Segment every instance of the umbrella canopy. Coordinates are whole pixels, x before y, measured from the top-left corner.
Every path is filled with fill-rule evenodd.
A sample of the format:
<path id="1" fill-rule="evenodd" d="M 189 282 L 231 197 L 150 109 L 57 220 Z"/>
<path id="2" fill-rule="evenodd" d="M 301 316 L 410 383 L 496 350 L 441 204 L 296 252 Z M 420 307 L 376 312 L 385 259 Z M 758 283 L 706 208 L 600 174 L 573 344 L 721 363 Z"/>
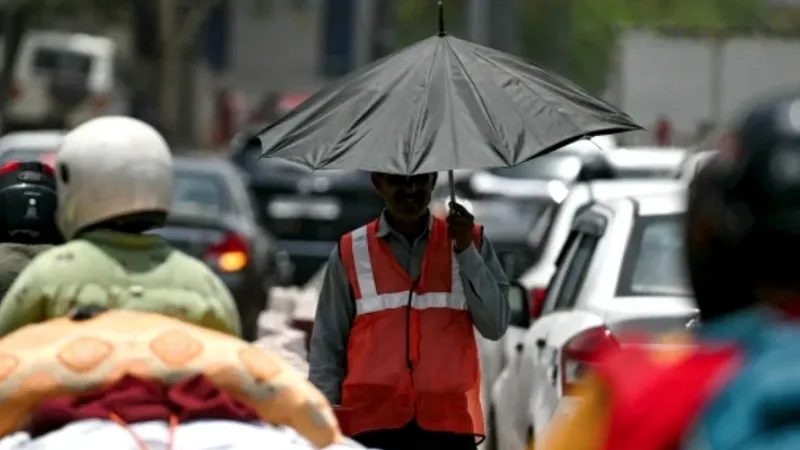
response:
<path id="1" fill-rule="evenodd" d="M 641 129 L 629 116 L 565 79 L 511 55 L 441 33 L 386 57 L 339 80 L 315 94 L 286 116 L 259 133 L 265 157 L 279 157 L 316 169 L 356 169 L 405 175 L 453 170 L 512 166 L 582 138 Z"/>

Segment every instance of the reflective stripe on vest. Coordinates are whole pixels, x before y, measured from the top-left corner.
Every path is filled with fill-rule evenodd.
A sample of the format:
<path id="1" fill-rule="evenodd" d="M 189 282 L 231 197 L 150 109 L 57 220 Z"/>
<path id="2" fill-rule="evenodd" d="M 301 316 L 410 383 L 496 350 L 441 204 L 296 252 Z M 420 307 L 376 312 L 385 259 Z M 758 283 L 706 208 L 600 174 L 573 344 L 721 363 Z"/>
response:
<path id="1" fill-rule="evenodd" d="M 360 297 L 356 302 L 356 316 L 384 310 L 407 307 L 409 291 L 404 291 L 392 293 L 377 294 L 374 275 L 369 252 L 369 246 L 367 236 L 367 225 L 352 232 L 352 249 L 355 265 L 356 277 L 360 292 Z M 452 258 L 451 270 L 452 292 L 433 292 L 414 295 L 412 308 L 416 309 L 439 308 L 449 308 L 459 310 L 466 310 L 467 306 L 456 258 Z"/>
<path id="2" fill-rule="evenodd" d="M 414 420 L 425 430 L 479 435 L 483 434 L 478 356 L 473 324 L 467 310 L 466 299 L 456 260 L 444 220 L 435 219 L 431 228 L 418 280 L 414 280 L 397 261 L 387 242 L 377 236 L 378 220 L 341 237 L 340 252 L 355 303 L 356 314 L 350 332 L 347 356 L 347 374 L 342 384 L 341 408 L 348 411 L 348 423 L 342 425 L 345 432 L 351 435 L 374 430 L 399 428 Z M 475 226 L 476 245 L 480 245 L 481 227 Z"/>

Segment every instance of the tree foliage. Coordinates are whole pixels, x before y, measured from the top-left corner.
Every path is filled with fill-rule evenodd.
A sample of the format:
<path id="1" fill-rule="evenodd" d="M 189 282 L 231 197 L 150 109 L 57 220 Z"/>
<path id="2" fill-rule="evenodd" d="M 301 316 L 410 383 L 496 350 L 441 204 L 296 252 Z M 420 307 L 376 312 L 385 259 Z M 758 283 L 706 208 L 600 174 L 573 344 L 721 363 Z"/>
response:
<path id="1" fill-rule="evenodd" d="M 520 22 L 521 56 L 570 78 L 592 91 L 599 92 L 604 88 L 606 75 L 611 65 L 618 32 L 628 26 L 659 28 L 680 28 L 711 32 L 745 28 L 770 31 L 800 29 L 800 8 L 778 10 L 769 7 L 766 0 L 518 0 L 520 9 Z M 430 35 L 435 23 L 436 0 L 399 0 L 398 5 L 398 42 L 403 46 Z M 463 31 L 463 10 L 468 6 L 468 0 L 445 0 L 445 12 L 448 16 L 448 23 L 457 23 L 458 34 Z"/>

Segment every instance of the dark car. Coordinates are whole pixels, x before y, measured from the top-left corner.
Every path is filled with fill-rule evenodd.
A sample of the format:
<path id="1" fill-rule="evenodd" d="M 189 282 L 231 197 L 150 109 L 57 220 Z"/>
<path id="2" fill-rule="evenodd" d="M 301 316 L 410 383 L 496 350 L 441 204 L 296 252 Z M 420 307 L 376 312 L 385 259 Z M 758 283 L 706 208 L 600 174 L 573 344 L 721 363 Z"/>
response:
<path id="1" fill-rule="evenodd" d="M 260 225 L 257 218 L 254 204 L 245 181 L 246 175 L 224 159 L 204 157 L 176 157 L 173 201 L 167 225 L 154 231 L 177 248 L 206 262 L 222 279 L 234 296 L 242 319 L 243 335 L 247 340 L 257 339 L 259 313 L 266 308 L 269 289 L 291 275 L 287 256 L 281 252 L 277 240 Z"/>
<path id="2" fill-rule="evenodd" d="M 248 172 L 251 187 L 259 204 L 259 214 L 263 222 L 280 241 L 282 247 L 289 253 L 295 269 L 293 283 L 299 285 L 305 284 L 327 260 L 334 246 L 343 234 L 365 224 L 379 216 L 384 204 L 374 189 L 368 172 L 325 170 L 313 172 L 294 164 L 280 160 L 260 158 L 261 148 L 257 140 L 245 140 L 235 140 L 229 157 L 233 163 Z"/>
<path id="3" fill-rule="evenodd" d="M 509 279 L 514 280 L 539 259 L 540 250 L 529 239 L 530 231 L 546 212 L 555 202 L 551 200 L 544 198 L 522 202 L 511 199 L 497 197 L 490 199 L 468 201 L 465 206 L 472 211 L 476 222 L 484 226 L 484 235 L 490 240 L 499 260 Z"/>

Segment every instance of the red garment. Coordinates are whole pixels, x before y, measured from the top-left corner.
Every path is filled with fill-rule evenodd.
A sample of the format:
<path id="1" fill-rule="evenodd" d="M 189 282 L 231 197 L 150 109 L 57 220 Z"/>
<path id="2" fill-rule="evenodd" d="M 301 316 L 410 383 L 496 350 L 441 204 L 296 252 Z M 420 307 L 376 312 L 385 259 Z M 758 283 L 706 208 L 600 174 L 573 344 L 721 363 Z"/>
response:
<path id="1" fill-rule="evenodd" d="M 204 419 L 222 419 L 238 421 L 255 421 L 260 420 L 255 412 L 230 397 L 227 393 L 216 388 L 207 377 L 200 375 L 190 378 L 172 386 L 165 386 L 156 382 L 127 375 L 109 387 L 96 392 L 80 396 L 69 395 L 56 398 L 42 403 L 33 414 L 28 431 L 34 437 L 62 428 L 72 422 L 89 419 L 109 419 L 116 416 L 128 424 L 153 420 L 162 420 L 167 421 L 173 418 L 180 422 Z"/>
<path id="2" fill-rule="evenodd" d="M 626 349 L 612 351 L 603 356 L 601 363 L 597 365 L 597 374 L 608 390 L 609 404 L 609 424 L 607 440 L 603 448 L 609 450 L 678 449 L 683 437 L 704 405 L 716 394 L 726 380 L 735 373 L 740 361 L 738 349 L 728 348 L 696 351 L 684 359 L 671 364 L 656 361 L 646 348 Z"/>
<path id="3" fill-rule="evenodd" d="M 419 279 L 414 280 L 398 262 L 387 243 L 377 235 L 378 224 L 377 220 L 342 237 L 339 248 L 355 302 L 356 315 L 351 328 L 347 351 L 347 374 L 342 384 L 341 425 L 345 434 L 351 435 L 377 430 L 398 429 L 415 420 L 424 430 L 483 436 L 484 432 L 480 398 L 480 380 L 478 355 L 473 323 L 466 306 L 466 299 L 445 221 L 436 217 L 432 222 Z M 482 228 L 476 224 L 472 232 L 476 247 L 480 245 Z"/>

